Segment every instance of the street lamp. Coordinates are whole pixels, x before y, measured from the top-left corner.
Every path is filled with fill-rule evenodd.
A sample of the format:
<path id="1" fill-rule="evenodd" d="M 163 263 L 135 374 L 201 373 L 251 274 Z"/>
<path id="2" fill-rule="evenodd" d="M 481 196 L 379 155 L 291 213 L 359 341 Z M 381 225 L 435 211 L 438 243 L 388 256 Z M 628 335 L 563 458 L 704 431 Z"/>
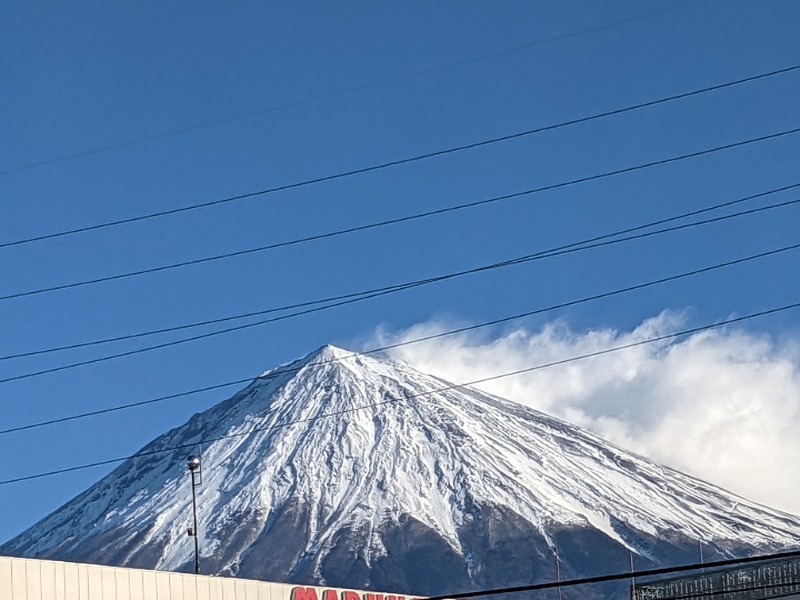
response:
<path id="1" fill-rule="evenodd" d="M 195 574 L 200 574 L 199 559 L 199 547 L 198 536 L 197 513 L 196 488 L 202 484 L 202 475 L 201 460 L 199 456 L 193 455 L 188 458 L 187 467 L 191 475 L 192 497 L 193 519 L 193 527 L 188 528 L 187 532 L 190 537 L 194 537 L 195 555 Z"/>

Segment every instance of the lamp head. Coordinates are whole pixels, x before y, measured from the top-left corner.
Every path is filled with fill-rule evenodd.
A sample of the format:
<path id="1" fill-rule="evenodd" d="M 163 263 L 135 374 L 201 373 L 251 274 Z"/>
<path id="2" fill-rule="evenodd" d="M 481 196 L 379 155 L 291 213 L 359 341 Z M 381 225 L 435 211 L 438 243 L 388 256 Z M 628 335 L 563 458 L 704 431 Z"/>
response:
<path id="1" fill-rule="evenodd" d="M 200 469 L 201 464 L 201 460 L 199 456 L 193 455 L 188 458 L 187 464 L 187 468 L 191 471 L 195 471 Z"/>

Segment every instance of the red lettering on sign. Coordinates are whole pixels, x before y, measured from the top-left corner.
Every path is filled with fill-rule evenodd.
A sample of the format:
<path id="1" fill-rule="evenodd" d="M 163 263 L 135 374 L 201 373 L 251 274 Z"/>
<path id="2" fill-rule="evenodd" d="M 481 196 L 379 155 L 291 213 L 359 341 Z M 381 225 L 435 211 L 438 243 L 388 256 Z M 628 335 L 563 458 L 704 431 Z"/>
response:
<path id="1" fill-rule="evenodd" d="M 341 600 L 361 600 L 360 595 L 357 593 L 353 591 L 343 591 L 341 594 Z"/>
<path id="2" fill-rule="evenodd" d="M 383 594 L 378 594 L 368 593 L 366 594 L 365 595 L 365 600 L 384 600 L 384 598 Z"/>
<path id="3" fill-rule="evenodd" d="M 318 600 L 317 592 L 315 588 L 296 587 L 291 590 L 291 600 Z"/>

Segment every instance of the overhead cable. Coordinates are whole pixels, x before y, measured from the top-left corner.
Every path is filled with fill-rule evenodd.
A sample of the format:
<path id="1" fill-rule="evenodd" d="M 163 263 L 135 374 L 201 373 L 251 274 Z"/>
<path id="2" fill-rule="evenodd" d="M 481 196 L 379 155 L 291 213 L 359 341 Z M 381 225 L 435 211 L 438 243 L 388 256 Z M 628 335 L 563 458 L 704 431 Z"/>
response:
<path id="1" fill-rule="evenodd" d="M 707 219 L 634 235 L 590 243 L 578 243 L 552 250 L 542 251 L 520 257 L 443 275 L 344 295 L 324 300 L 311 301 L 305 304 L 318 304 L 331 301 L 323 305 L 269 318 L 139 348 L 84 360 L 17 375 L 10 376 L 0 379 L 0 384 L 31 378 L 84 366 L 91 365 L 160 349 L 168 348 L 229 333 L 253 328 L 383 296 L 465 276 L 486 272 L 587 250 L 645 238 L 686 229 L 800 204 L 800 198 Z"/>
<path id="2" fill-rule="evenodd" d="M 355 357 L 384 352 L 406 346 L 502 324 L 521 319 L 631 292 L 710 272 L 799 249 L 800 243 L 702 268 L 573 300 L 496 319 L 390 344 L 314 363 L 309 366 L 321 366 Z M 9 428 L 0 431 L 0 435 L 4 435 L 121 411 L 206 392 L 254 382 L 252 376 L 227 382 L 126 404 L 95 410 Z M 298 368 L 282 367 L 269 372 L 269 377 L 298 372 Z"/>
<path id="3" fill-rule="evenodd" d="M 307 179 L 247 193 L 229 196 L 218 199 L 86 226 L 0 243 L 0 249 L 27 244 L 109 228 L 188 212 L 236 202 L 244 200 L 386 169 L 522 138 L 575 125 L 626 113 L 667 103 L 780 75 L 792 73 L 800 69 L 800 65 L 792 65 L 783 68 L 654 100 L 644 102 L 514 133 L 389 161 L 327 175 Z"/>
<path id="4" fill-rule="evenodd" d="M 618 175 L 698 157 L 724 150 L 745 146 L 753 143 L 775 139 L 800 132 L 800 127 L 776 133 L 749 139 L 725 145 L 615 170 L 536 188 L 529 190 L 483 200 L 458 207 L 431 212 L 423 216 L 428 216 L 496 202 L 501 200 L 553 190 Z M 171 270 L 260 252 L 278 247 L 273 244 L 268 246 L 264 246 L 154 267 L 85 280 L 8 294 L 0 296 L 0 302 L 71 289 L 167 271 Z"/>
<path id="5" fill-rule="evenodd" d="M 201 321 L 140 332 L 35 350 L 12 353 L 0 357 L 2 361 L 94 346 L 156 335 L 238 320 L 330 302 L 369 293 L 368 292 L 300 303 L 225 316 Z M 554 252 L 647 229 L 672 222 L 729 207 L 777 193 L 800 187 L 800 183 L 794 183 L 754 194 L 649 222 L 554 248 L 544 252 Z M 363 228 L 380 226 L 389 222 L 383 222 L 365 226 Z M 346 229 L 326 235 L 337 235 Z M 312 238 L 306 238 L 298 241 L 306 241 Z"/>
<path id="6" fill-rule="evenodd" d="M 248 436 L 260 432 L 285 428 L 294 425 L 312 422 L 319 420 L 423 397 L 451 390 L 466 388 L 483 383 L 567 364 L 661 341 L 671 340 L 741 322 L 800 308 L 800 302 L 797 302 L 718 322 L 645 339 L 567 358 L 457 384 L 452 384 L 432 390 L 428 390 L 361 406 L 347 408 L 303 419 L 294 420 L 272 426 L 255 427 L 247 430 L 160 449 L 144 450 L 128 456 L 108 459 L 39 473 L 0 480 L 0 486 L 43 478 L 141 458 L 183 450 L 224 440 Z"/>
<path id="7" fill-rule="evenodd" d="M 372 90 L 387 85 L 414 79 L 427 75 L 492 59 L 551 43 L 615 28 L 628 23 L 650 18 L 661 14 L 690 6 L 700 2 L 685 2 L 630 17 L 613 22 L 517 45 L 493 52 L 430 67 L 408 74 L 350 87 L 231 116 L 202 122 L 108 145 L 10 167 L 0 171 L 0 175 L 3 175 L 134 146 L 181 134 L 248 119 L 283 110 L 334 98 L 356 92 Z"/>

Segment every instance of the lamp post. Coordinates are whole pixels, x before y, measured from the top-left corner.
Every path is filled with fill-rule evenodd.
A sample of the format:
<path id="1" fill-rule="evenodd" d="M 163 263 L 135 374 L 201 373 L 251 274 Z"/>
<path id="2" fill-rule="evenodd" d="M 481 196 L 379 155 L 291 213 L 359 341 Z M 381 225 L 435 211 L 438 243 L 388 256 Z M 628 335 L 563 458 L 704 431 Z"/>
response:
<path id="1" fill-rule="evenodd" d="M 193 527 L 188 528 L 188 535 L 194 537 L 195 557 L 195 574 L 200 574 L 199 559 L 199 547 L 198 536 L 197 513 L 196 487 L 202 484 L 202 479 L 201 460 L 199 456 L 194 455 L 189 457 L 187 463 L 187 467 L 191 475 L 192 497 L 193 519 Z"/>

